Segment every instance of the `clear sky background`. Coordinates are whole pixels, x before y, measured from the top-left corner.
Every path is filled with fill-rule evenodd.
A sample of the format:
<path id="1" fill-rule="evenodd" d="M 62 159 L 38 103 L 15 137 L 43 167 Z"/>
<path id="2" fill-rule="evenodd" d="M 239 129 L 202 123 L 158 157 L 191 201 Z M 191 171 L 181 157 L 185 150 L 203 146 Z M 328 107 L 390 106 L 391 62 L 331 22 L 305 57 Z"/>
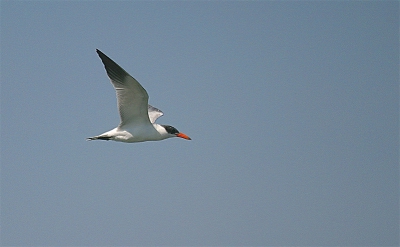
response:
<path id="1" fill-rule="evenodd" d="M 399 3 L 395 1 L 201 1 L 197 2 L 171 1 L 1 1 L 1 244 L 26 246 L 41 245 L 57 246 L 176 245 L 304 245 L 398 246 L 399 241 Z M 150 95 L 150 103 L 166 113 L 157 122 L 171 125 L 190 136 L 192 141 L 175 138 L 162 141 L 131 144 L 101 141 L 86 142 L 85 138 L 113 129 L 119 121 L 114 90 L 96 53 L 96 47 L 108 55 L 140 82 Z"/>

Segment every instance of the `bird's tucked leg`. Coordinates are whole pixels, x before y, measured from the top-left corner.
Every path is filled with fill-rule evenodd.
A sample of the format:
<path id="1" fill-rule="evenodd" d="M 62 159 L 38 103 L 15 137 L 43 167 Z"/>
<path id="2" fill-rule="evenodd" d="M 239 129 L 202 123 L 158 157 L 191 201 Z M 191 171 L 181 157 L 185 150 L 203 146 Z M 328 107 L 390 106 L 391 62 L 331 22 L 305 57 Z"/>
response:
<path id="1" fill-rule="evenodd" d="M 105 141 L 111 140 L 111 137 L 107 136 L 94 136 L 96 137 L 91 137 L 87 138 L 88 141 L 95 140 L 107 140 Z"/>

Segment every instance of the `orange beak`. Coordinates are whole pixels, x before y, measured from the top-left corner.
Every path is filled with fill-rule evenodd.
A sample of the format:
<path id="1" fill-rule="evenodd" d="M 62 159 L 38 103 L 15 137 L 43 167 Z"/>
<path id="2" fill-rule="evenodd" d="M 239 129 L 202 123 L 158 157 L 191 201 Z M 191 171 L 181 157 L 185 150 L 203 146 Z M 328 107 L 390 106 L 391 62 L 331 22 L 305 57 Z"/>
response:
<path id="1" fill-rule="evenodd" d="M 187 140 L 191 140 L 192 139 L 185 134 L 183 133 L 179 133 L 177 134 L 176 135 L 176 136 Z"/>

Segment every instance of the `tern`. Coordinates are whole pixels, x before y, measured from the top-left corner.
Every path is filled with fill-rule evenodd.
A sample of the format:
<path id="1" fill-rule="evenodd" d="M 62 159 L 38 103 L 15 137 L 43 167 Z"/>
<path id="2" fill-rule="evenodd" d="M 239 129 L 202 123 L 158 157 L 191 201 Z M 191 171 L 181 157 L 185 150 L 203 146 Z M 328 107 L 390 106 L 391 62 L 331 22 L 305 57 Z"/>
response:
<path id="1" fill-rule="evenodd" d="M 149 141 L 157 141 L 173 137 L 179 137 L 188 140 L 192 140 L 185 134 L 180 132 L 175 128 L 169 125 L 161 125 L 154 122 L 163 115 L 162 111 L 148 104 L 149 95 L 146 91 L 136 79 L 135 79 L 116 63 L 97 48 L 96 51 L 103 63 L 108 76 L 116 91 L 117 102 L 120 118 L 120 124 L 115 128 L 97 136 L 87 138 L 87 140 L 109 140 L 129 143 Z"/>

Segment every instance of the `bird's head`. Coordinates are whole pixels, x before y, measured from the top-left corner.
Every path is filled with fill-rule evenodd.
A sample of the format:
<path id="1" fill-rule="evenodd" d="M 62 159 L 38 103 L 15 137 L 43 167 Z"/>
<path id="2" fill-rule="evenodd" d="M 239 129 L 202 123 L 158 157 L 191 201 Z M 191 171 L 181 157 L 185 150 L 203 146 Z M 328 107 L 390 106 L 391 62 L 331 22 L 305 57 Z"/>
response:
<path id="1" fill-rule="evenodd" d="M 167 125 L 162 125 L 165 129 L 167 132 L 170 138 L 171 137 L 179 137 L 187 140 L 191 140 L 192 139 L 185 134 L 180 132 L 175 128 L 171 126 Z"/>

